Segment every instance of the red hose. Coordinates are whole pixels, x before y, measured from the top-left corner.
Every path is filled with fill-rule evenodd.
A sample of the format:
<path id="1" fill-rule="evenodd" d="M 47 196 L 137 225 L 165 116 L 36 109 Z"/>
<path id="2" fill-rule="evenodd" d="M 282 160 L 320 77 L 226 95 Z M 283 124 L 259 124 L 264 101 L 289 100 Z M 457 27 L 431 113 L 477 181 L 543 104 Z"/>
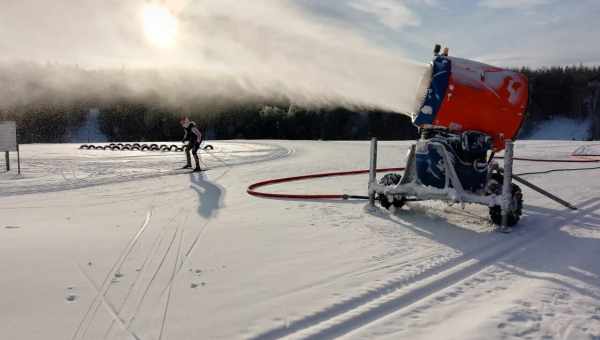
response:
<path id="1" fill-rule="evenodd" d="M 309 194 L 288 194 L 284 193 L 280 194 L 262 192 L 255 190 L 259 188 L 276 184 L 319 178 L 356 175 L 369 173 L 369 170 L 354 170 L 356 171 L 336 172 L 314 174 L 276 179 L 259 182 L 251 185 L 247 188 L 247 193 L 253 196 L 267 198 L 289 199 L 308 200 L 337 200 L 346 199 L 349 195 L 339 194 L 325 194 L 321 195 Z M 587 159 L 577 160 L 538 159 L 530 158 L 523 158 L 515 157 L 514 160 L 521 161 L 537 162 L 556 163 L 600 163 L 600 160 Z M 402 171 L 406 168 L 389 168 L 385 169 L 377 169 L 377 172 L 383 172 Z M 499 159 L 503 159 L 503 157 L 496 157 Z"/>
<path id="2" fill-rule="evenodd" d="M 318 178 L 357 175 L 369 173 L 369 170 L 354 170 L 356 171 L 336 172 L 315 174 L 283 178 L 264 181 L 250 185 L 247 190 L 247 193 L 253 196 L 268 198 L 280 198 L 306 200 L 333 200 L 344 199 L 347 195 L 339 194 L 325 194 L 321 195 L 301 194 L 282 194 L 268 193 L 257 191 L 255 189 L 280 183 L 299 181 L 309 179 L 314 179 Z M 377 172 L 382 172 L 403 171 L 405 168 L 390 168 L 386 169 L 377 169 Z"/>

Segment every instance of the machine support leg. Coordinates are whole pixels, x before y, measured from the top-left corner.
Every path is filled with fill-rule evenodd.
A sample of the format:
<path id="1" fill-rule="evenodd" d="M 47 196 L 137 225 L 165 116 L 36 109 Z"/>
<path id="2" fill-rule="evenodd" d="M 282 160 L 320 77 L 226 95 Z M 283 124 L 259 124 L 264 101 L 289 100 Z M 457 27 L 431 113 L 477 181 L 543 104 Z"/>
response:
<path id="1" fill-rule="evenodd" d="M 541 194 L 562 205 L 572 210 L 578 210 L 578 208 L 568 202 L 532 183 L 516 175 L 513 175 L 513 179 L 518 182 Z"/>
<path id="2" fill-rule="evenodd" d="M 502 194 L 502 228 L 508 228 L 508 215 L 512 199 L 512 183 L 514 144 L 512 140 L 506 140 L 505 148 L 504 165 L 503 183 Z"/>
<path id="3" fill-rule="evenodd" d="M 372 188 L 373 185 L 376 184 L 377 154 L 377 139 L 373 138 L 371 141 L 370 150 L 370 156 L 369 179 L 369 206 L 374 208 L 375 204 L 375 192 Z"/>
<path id="4" fill-rule="evenodd" d="M 9 153 L 7 150 L 5 153 L 6 170 L 8 173 L 10 170 L 10 160 Z"/>
<path id="5" fill-rule="evenodd" d="M 20 155 L 20 148 L 18 143 L 17 145 L 17 157 L 18 173 L 20 176 L 21 172 Z"/>

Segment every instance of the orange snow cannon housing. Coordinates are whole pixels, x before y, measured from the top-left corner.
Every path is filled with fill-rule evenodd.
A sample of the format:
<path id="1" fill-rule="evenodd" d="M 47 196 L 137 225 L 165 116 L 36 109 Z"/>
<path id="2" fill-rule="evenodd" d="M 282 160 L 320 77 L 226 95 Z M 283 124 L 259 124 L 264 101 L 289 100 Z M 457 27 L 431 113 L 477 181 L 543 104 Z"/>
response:
<path id="1" fill-rule="evenodd" d="M 522 74 L 477 62 L 443 55 L 437 55 L 433 62 L 430 77 L 426 76 L 421 86 L 423 90 L 427 83 L 430 83 L 424 98 L 414 119 L 414 124 L 420 127 L 443 127 L 455 132 L 461 132 L 474 130 L 488 134 L 492 138 L 495 152 L 504 149 L 505 139 L 514 139 L 520 129 L 528 103 L 528 79 Z"/>

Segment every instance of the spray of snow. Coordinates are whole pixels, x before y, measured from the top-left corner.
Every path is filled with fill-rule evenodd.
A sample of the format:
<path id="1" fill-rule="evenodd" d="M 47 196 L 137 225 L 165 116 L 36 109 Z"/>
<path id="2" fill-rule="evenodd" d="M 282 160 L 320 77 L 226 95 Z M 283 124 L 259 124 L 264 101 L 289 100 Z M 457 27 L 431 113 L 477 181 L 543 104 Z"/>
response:
<path id="1" fill-rule="evenodd" d="M 30 88 L 57 88 L 66 94 L 81 92 L 83 88 L 96 94 L 105 90 L 111 97 L 109 89 L 114 82 L 98 81 L 98 75 L 88 73 L 97 71 L 117 73 L 120 96 L 152 92 L 161 100 L 179 104 L 187 98 L 209 97 L 219 95 L 235 100 L 241 97 L 283 99 L 302 105 L 321 105 L 326 104 L 369 107 L 409 113 L 413 110 L 417 85 L 427 66 L 406 60 L 400 52 L 376 45 L 350 27 L 312 14 L 292 0 L 237 1 L 233 0 L 168 0 L 160 2 L 133 0 L 124 1 L 62 0 L 47 2 L 24 0 L 4 3 L 0 18 L 4 28 L 0 32 L 0 61 L 13 70 L 13 78 L 6 78 L 15 85 L 0 98 L 1 103 L 29 100 Z M 148 22 L 147 6 L 163 6 L 177 20 L 175 33 L 148 39 L 159 23 Z M 23 60 L 32 68 L 45 69 L 40 64 L 78 65 L 86 76 L 80 77 L 76 71 L 43 76 L 36 72 L 32 80 L 26 72 L 20 72 Z"/>
<path id="2" fill-rule="evenodd" d="M 556 117 L 550 120 L 541 122 L 539 124 L 529 135 L 525 136 L 525 139 L 556 140 L 588 140 L 590 137 L 590 133 L 592 125 L 592 120 L 589 118 L 582 120 L 560 117 Z"/>

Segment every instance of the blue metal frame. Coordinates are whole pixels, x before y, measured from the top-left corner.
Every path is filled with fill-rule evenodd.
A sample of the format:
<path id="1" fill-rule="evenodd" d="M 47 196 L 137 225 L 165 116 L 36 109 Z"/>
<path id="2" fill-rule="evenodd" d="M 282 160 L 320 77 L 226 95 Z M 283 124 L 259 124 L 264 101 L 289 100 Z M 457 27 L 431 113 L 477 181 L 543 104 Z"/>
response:
<path id="1" fill-rule="evenodd" d="M 428 89 L 424 103 L 421 107 L 413 124 L 417 126 L 428 125 L 432 125 L 445 97 L 446 93 L 448 89 L 451 72 L 451 60 L 443 56 L 437 56 L 433 62 L 433 68 L 431 84 Z"/>

